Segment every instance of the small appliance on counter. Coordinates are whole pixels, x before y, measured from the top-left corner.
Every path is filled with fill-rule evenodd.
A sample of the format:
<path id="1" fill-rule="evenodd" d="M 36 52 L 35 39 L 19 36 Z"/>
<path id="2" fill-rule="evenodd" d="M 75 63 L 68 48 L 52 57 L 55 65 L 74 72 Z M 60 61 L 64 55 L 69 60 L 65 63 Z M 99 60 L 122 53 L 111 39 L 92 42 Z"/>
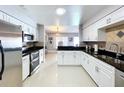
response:
<path id="1" fill-rule="evenodd" d="M 86 45 L 86 52 L 93 54 L 94 54 L 94 49 L 92 45 Z"/>
<path id="2" fill-rule="evenodd" d="M 97 54 L 98 52 L 98 44 L 94 44 L 94 54 Z"/>

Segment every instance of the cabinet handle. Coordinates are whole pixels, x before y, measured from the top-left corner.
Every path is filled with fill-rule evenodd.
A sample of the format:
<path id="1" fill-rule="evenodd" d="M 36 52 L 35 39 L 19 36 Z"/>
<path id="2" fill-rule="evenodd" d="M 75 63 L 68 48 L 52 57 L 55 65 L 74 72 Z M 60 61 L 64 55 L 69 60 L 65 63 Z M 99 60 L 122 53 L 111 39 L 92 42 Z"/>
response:
<path id="1" fill-rule="evenodd" d="M 124 76 L 122 75 L 120 75 L 120 78 L 124 80 Z"/>
<path id="2" fill-rule="evenodd" d="M 111 23 L 111 18 L 108 18 L 107 20 L 107 24 Z"/>
<path id="3" fill-rule="evenodd" d="M 95 69 L 98 73 L 99 72 L 99 68 L 96 66 L 95 65 Z"/>

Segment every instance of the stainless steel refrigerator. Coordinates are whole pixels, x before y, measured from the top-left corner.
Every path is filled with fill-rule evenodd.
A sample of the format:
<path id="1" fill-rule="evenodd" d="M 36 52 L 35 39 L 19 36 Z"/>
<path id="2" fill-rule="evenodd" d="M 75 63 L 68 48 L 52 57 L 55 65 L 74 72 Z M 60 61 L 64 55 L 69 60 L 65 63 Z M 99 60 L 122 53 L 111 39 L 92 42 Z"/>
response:
<path id="1" fill-rule="evenodd" d="M 22 33 L 21 28 L 22 27 L 18 26 L 11 24 L 8 23 L 0 20 L 0 87 L 17 87 L 22 86 Z"/>

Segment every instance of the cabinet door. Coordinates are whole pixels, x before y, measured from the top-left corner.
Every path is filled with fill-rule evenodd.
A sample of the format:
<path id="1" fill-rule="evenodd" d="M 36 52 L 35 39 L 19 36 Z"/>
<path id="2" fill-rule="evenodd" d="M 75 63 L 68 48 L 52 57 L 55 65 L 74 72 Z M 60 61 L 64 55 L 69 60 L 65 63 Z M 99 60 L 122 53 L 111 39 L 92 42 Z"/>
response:
<path id="1" fill-rule="evenodd" d="M 89 33 L 88 35 L 89 28 L 88 27 L 84 29 L 83 32 L 83 41 L 88 41 L 89 39 L 89 35 L 88 37 Z"/>
<path id="2" fill-rule="evenodd" d="M 22 71 L 23 75 L 22 73 L 22 79 L 24 80 L 28 77 L 30 68 L 29 69 L 30 65 L 29 55 L 28 55 L 22 58 Z"/>
<path id="3" fill-rule="evenodd" d="M 64 62 L 63 60 L 64 64 L 65 65 L 73 65 L 74 61 L 73 53 L 69 51 L 65 51 L 67 52 L 64 52 Z"/>
<path id="4" fill-rule="evenodd" d="M 82 64 L 85 69 L 86 69 L 86 64 L 87 58 L 85 54 L 86 53 L 83 53 L 83 57 Z"/>
<path id="5" fill-rule="evenodd" d="M 99 80 L 99 86 L 104 87 L 114 87 L 115 77 L 115 75 L 114 70 L 115 72 L 114 67 L 110 68 L 112 69 L 110 70 L 104 65 L 103 67 L 100 63 L 99 65 L 99 69 L 100 67 L 99 71 L 99 75 L 100 79 L 99 78 L 100 82 Z M 106 65 L 109 66 L 107 63 Z"/>
<path id="6" fill-rule="evenodd" d="M 91 76 L 98 86 L 99 86 L 100 82 L 100 75 L 99 77 L 100 73 L 99 75 L 99 69 L 100 69 L 96 61 L 92 60 L 94 61 L 92 65 L 93 69 L 92 70 Z"/>
<path id="7" fill-rule="evenodd" d="M 96 23 L 92 24 L 92 26 L 90 27 L 89 34 L 89 41 L 97 41 L 98 39 L 97 40 L 98 36 L 98 30 L 97 23 Z"/>
<path id="8" fill-rule="evenodd" d="M 102 87 L 114 87 L 113 83 L 112 76 L 107 73 L 104 69 L 100 69 L 99 75 L 100 79 L 99 83 L 100 81 L 99 86 Z"/>
<path id="9" fill-rule="evenodd" d="M 80 52 L 80 56 L 79 60 L 81 65 L 84 67 L 84 57 L 83 52 Z"/>
<path id="10" fill-rule="evenodd" d="M 111 17 L 111 22 L 114 23 L 124 20 L 124 7 L 121 8 L 111 14 L 112 18 Z"/>
<path id="11" fill-rule="evenodd" d="M 80 57 L 80 52 L 76 51 L 74 52 L 73 53 L 73 58 L 74 60 L 72 64 L 76 65 L 80 65 L 80 61 L 79 63 Z"/>
<path id="12" fill-rule="evenodd" d="M 17 25 L 17 19 L 16 19 L 12 17 L 10 19 L 10 23 Z"/>
<path id="13" fill-rule="evenodd" d="M 110 14 L 101 19 L 97 22 L 98 26 L 98 28 L 102 28 L 112 23 L 111 22 L 112 15 Z"/>
<path id="14" fill-rule="evenodd" d="M 64 61 L 63 63 L 64 59 L 64 52 L 58 52 L 57 55 L 57 61 L 58 65 L 64 65 Z"/>

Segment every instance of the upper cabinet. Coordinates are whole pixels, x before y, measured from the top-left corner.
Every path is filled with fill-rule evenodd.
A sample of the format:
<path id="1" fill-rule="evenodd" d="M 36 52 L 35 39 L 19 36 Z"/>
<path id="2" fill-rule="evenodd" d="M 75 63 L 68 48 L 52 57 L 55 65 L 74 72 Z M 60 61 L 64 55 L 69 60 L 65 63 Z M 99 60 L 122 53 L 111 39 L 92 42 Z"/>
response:
<path id="1" fill-rule="evenodd" d="M 82 40 L 83 41 L 105 41 L 106 39 L 106 33 L 103 29 L 102 31 L 101 28 L 106 28 L 107 27 L 114 26 L 116 24 L 123 22 L 124 24 L 124 8 L 122 5 L 122 7 L 118 9 L 113 12 L 102 18 L 96 22 L 83 29 L 82 37 L 83 35 Z"/>
<path id="2" fill-rule="evenodd" d="M 29 34 L 34 35 L 34 40 L 37 40 L 36 31 L 37 33 L 36 28 L 36 26 L 34 26 L 34 27 L 29 24 L 27 24 L 16 18 L 5 13 L 1 11 L 0 12 L 0 20 L 4 20 L 5 21 L 16 25 L 20 25 L 22 28 L 22 32 L 23 30 L 25 34 Z"/>
<path id="3" fill-rule="evenodd" d="M 119 22 L 124 20 L 124 7 L 123 7 L 119 9 L 111 14 L 110 15 L 110 19 L 109 17 L 110 22 L 108 23 L 113 24 L 115 24 L 113 23 Z"/>
<path id="4" fill-rule="evenodd" d="M 117 23 L 121 21 L 124 21 L 124 7 L 122 7 L 112 13 L 106 16 L 100 20 L 99 21 L 99 28 L 102 28 L 107 26 L 110 25 Z"/>
<path id="5" fill-rule="evenodd" d="M 83 33 L 83 39 L 82 37 L 83 40 L 81 41 L 105 41 L 105 37 L 104 36 L 105 34 L 106 33 L 100 30 L 98 30 L 99 28 L 99 24 L 100 26 L 99 22 L 97 22 L 95 23 L 92 25 L 91 25 L 84 29 L 82 35 Z"/>

